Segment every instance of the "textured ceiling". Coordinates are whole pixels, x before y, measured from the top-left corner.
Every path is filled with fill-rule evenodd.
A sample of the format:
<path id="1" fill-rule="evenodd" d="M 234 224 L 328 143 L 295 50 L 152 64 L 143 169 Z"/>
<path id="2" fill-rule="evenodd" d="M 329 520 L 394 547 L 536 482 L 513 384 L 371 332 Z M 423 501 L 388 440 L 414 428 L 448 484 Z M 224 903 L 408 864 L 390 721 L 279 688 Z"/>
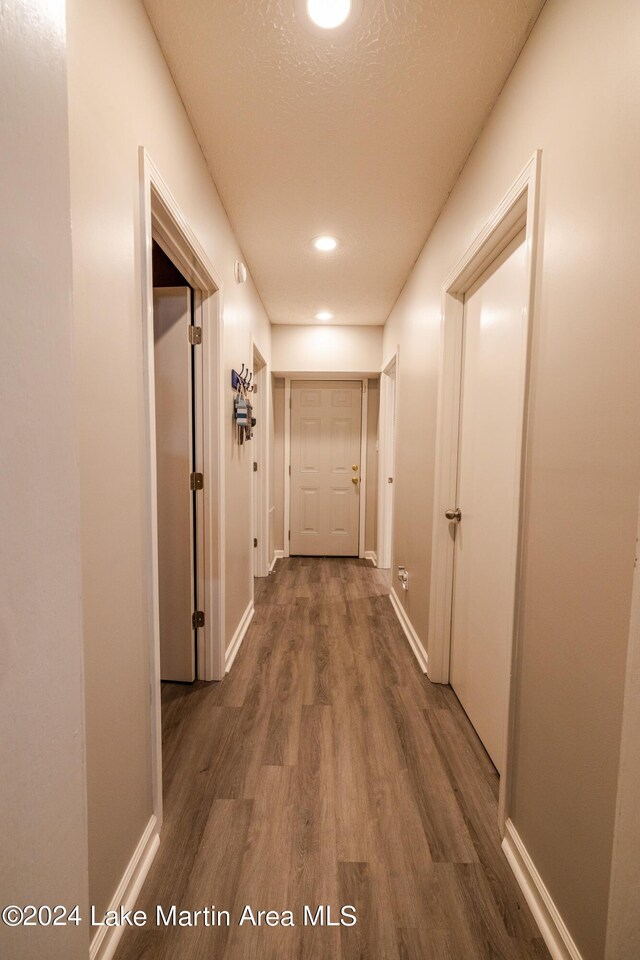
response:
<path id="1" fill-rule="evenodd" d="M 317 310 L 333 311 L 336 324 L 383 324 L 545 0 L 364 0 L 359 18 L 346 31 L 320 35 L 309 28 L 296 0 L 145 0 L 145 5 L 270 318 L 275 323 L 313 323 Z M 336 253 L 320 256 L 311 245 L 312 237 L 325 233 L 335 234 L 342 241 Z"/>

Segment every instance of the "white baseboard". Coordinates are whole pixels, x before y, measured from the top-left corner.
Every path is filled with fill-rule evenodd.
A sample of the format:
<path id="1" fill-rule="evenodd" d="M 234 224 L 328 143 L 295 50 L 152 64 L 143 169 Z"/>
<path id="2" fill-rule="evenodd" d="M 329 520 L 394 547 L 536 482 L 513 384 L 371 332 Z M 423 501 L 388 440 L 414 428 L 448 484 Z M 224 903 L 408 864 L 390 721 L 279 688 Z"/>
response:
<path id="1" fill-rule="evenodd" d="M 375 551 L 364 551 L 364 558 L 372 561 L 377 568 L 377 555 Z"/>
<path id="2" fill-rule="evenodd" d="M 276 563 L 278 559 L 284 558 L 284 550 L 274 550 L 273 558 L 269 567 L 269 573 L 272 573 L 275 567 Z"/>
<path id="3" fill-rule="evenodd" d="M 511 820 L 507 820 L 505 827 L 505 836 L 502 843 L 502 849 L 530 908 L 553 960 L 583 960 L 581 955 L 537 869 L 515 828 Z"/>
<path id="4" fill-rule="evenodd" d="M 133 909 L 159 846 L 160 840 L 155 813 L 150 819 L 122 878 L 111 903 L 108 909 L 116 911 Z M 99 926 L 91 942 L 89 956 L 91 960 L 112 960 L 125 927 L 121 926 Z"/>
<path id="5" fill-rule="evenodd" d="M 252 599 L 248 605 L 244 613 L 225 654 L 225 669 L 228 674 L 236 657 L 249 626 L 254 615 L 254 605 Z"/>
<path id="6" fill-rule="evenodd" d="M 422 671 L 426 674 L 428 665 L 428 656 L 403 607 L 394 589 L 391 587 L 390 598 L 393 608 L 407 638 Z"/>

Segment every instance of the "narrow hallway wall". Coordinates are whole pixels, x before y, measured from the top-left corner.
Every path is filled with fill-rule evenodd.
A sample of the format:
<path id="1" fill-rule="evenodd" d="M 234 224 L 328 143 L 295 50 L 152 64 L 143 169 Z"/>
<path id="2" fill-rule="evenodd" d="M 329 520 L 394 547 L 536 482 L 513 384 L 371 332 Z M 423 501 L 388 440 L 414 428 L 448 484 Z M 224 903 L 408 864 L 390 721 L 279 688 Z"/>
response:
<path id="1" fill-rule="evenodd" d="M 0 515 L 2 519 L 2 548 L 0 554 L 0 846 L 0 902 L 7 905 L 78 904 L 80 916 L 87 917 L 88 897 L 85 783 L 79 487 L 77 457 L 72 308 L 67 91 L 67 47 L 64 5 L 42 0 L 8 0 L 0 5 L 0 203 L 3 242 L 0 263 L 2 374 L 0 378 Z M 12 927 L 5 917 L 0 925 L 0 956 L 25 960 L 87 960 L 89 945 L 87 924 L 50 928 L 42 924 Z"/>
<path id="2" fill-rule="evenodd" d="M 141 3 L 135 0 L 69 0 L 69 73 L 75 334 L 77 350 L 87 708 L 88 803 L 91 900 L 99 911 L 106 909 L 151 815 L 147 592 L 149 575 L 143 538 L 145 499 L 143 382 L 138 147 L 145 146 L 223 282 L 225 372 L 226 478 L 226 638 L 228 643 L 252 598 L 251 513 L 251 450 L 237 445 L 232 425 L 231 367 L 251 364 L 251 334 L 269 359 L 270 324 L 251 280 L 236 286 L 233 274 L 234 260 L 242 257 L 196 139 Z"/>
<path id="3" fill-rule="evenodd" d="M 406 565 L 412 584 L 403 601 L 417 634 L 427 644 L 442 283 L 537 148 L 542 148 L 541 233 L 532 347 L 531 400 L 526 474 L 525 541 L 521 645 L 513 801 L 508 812 L 586 960 L 601 960 L 604 950 L 640 469 L 640 406 L 637 237 L 640 214 L 636 184 L 640 155 L 638 50 L 640 46 L 640 7 L 631 0 L 549 0 L 384 329 L 385 358 L 400 343 L 399 405 L 393 566 Z"/>

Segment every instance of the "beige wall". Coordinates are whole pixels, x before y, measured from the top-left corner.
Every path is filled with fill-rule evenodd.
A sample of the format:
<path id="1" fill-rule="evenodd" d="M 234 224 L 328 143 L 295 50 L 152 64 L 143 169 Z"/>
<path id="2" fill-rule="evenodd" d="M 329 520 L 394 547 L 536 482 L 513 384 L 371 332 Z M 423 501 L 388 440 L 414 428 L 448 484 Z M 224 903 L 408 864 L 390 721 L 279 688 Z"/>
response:
<path id="1" fill-rule="evenodd" d="M 523 603 L 512 819 L 586 960 L 601 960 L 604 950 L 640 469 L 640 325 L 637 319 L 639 284 L 637 242 L 640 213 L 637 173 L 640 162 L 640 71 L 640 6 L 633 0 L 549 0 L 385 327 L 385 357 L 400 343 L 400 366 L 394 561 L 408 566 L 412 587 L 405 599 L 419 638 L 427 640 L 441 284 L 536 148 L 542 148 L 541 231 L 532 349 L 531 410 L 527 451 Z M 420 430 L 404 412 L 413 397 L 420 397 Z"/>
<path id="2" fill-rule="evenodd" d="M 0 486 L 2 545 L 0 553 L 0 848 L 0 904 L 78 904 L 86 918 L 88 898 L 85 792 L 80 541 L 72 331 L 66 52 L 64 6 L 41 0 L 6 0 L 0 10 L 0 204 L 3 240 L 0 274 L 2 321 L 0 328 L 0 448 L 3 452 Z M 14 928 L 0 925 L 0 956 L 25 960 L 82 960 L 88 956 L 88 928 L 71 925 L 52 931 L 47 927 Z"/>
<path id="3" fill-rule="evenodd" d="M 365 551 L 377 552 L 377 523 L 378 501 L 378 433 L 380 390 L 380 379 L 369 379 L 368 384 L 367 411 L 367 478 L 365 520 Z"/>
<path id="4" fill-rule="evenodd" d="M 322 373 L 377 373 L 381 368 L 383 328 L 379 326 L 287 325 L 274 325 L 272 329 L 272 370 L 277 373 L 317 372 Z"/>
<path id="5" fill-rule="evenodd" d="M 151 815 L 147 597 L 148 583 L 144 537 L 145 472 L 140 252 L 138 146 L 145 146 L 223 281 L 225 359 L 225 382 L 229 382 L 231 366 L 251 365 L 251 333 L 268 361 L 271 339 L 268 321 L 251 281 L 237 286 L 233 278 L 234 259 L 241 256 L 197 142 L 141 4 L 135 0 L 69 0 L 69 61 L 75 333 L 77 354 L 83 554 L 87 719 L 88 795 L 91 898 L 100 911 L 107 906 Z M 232 394 L 230 386 L 226 396 L 226 594 L 227 642 L 252 598 L 250 449 L 236 445 L 232 429 Z"/>

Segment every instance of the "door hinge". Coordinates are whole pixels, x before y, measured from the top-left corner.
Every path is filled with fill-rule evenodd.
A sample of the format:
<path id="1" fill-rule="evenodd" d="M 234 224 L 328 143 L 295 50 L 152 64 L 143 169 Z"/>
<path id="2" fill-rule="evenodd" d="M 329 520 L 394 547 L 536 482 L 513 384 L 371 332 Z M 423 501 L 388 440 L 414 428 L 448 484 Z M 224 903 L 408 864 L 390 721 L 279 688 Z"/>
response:
<path id="1" fill-rule="evenodd" d="M 253 472 L 258 472 L 258 463 L 254 461 L 253 464 Z"/>
<path id="2" fill-rule="evenodd" d="M 195 611 L 192 615 L 192 627 L 195 629 L 205 626 L 205 615 L 203 611 Z"/>
<path id="3" fill-rule="evenodd" d="M 191 345 L 198 345 L 202 343 L 202 327 L 193 325 L 189 325 L 188 330 L 188 340 Z"/>
<path id="4" fill-rule="evenodd" d="M 253 541 L 253 545 L 255 549 L 258 545 L 258 539 L 254 537 Z"/>
<path id="5" fill-rule="evenodd" d="M 290 477 L 291 475 L 291 464 L 289 464 L 288 471 Z"/>
<path id="6" fill-rule="evenodd" d="M 291 532 L 289 529 L 288 534 L 288 539 L 290 542 L 291 538 Z"/>
<path id="7" fill-rule="evenodd" d="M 190 474 L 190 490 L 195 491 L 203 489 L 204 482 L 202 473 L 195 472 Z"/>

